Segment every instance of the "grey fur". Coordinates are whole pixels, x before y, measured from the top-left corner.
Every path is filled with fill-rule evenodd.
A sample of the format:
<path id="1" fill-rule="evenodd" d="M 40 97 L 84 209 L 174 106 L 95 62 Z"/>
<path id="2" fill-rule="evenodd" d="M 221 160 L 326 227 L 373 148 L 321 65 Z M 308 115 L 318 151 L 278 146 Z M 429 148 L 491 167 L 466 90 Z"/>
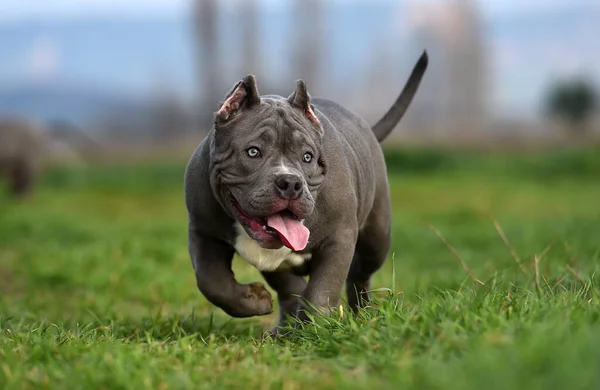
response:
<path id="1" fill-rule="evenodd" d="M 259 283 L 244 285 L 236 282 L 231 266 L 238 235 L 234 225 L 243 220 L 237 206 L 251 218 L 263 218 L 287 207 L 311 230 L 308 245 L 297 253 L 313 255 L 310 260 L 291 269 L 261 270 L 265 280 L 277 293 L 281 309 L 279 325 L 285 325 L 287 316 L 305 319 L 307 310 L 326 314 L 328 308 L 337 306 L 344 282 L 350 307 L 355 310 L 368 302 L 371 275 L 382 266 L 389 252 L 391 237 L 391 216 L 389 190 L 384 157 L 379 143 L 388 135 L 402 117 L 415 93 L 427 66 L 427 54 L 423 53 L 400 96 L 384 117 L 373 128 L 358 116 L 334 102 L 323 99 L 311 99 L 303 82 L 298 80 L 295 92 L 287 98 L 271 95 L 259 96 L 254 77 L 248 76 L 234 86 L 215 116 L 214 126 L 193 154 L 188 164 L 185 176 L 185 197 L 189 218 L 189 249 L 198 287 L 208 300 L 235 318 L 269 314 L 272 310 L 272 298 L 263 285 Z M 273 183 L 282 176 L 281 167 L 285 167 L 285 174 L 302 183 L 302 191 L 297 198 L 282 198 Z M 282 243 L 241 223 L 247 234 L 257 240 L 262 248 L 277 249 Z M 261 155 L 250 158 L 249 147 L 259 147 Z M 302 160 L 308 151 L 315 159 Z"/>

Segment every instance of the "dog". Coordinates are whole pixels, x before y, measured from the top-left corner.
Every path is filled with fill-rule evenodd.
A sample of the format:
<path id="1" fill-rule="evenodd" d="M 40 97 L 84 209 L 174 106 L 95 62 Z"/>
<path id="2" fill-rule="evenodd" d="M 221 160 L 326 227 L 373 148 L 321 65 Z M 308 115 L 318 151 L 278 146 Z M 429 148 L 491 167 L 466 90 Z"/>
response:
<path id="1" fill-rule="evenodd" d="M 400 121 L 417 91 L 428 64 L 428 55 L 424 50 L 401 93 L 388 111 L 373 127 L 351 111 L 329 100 L 310 97 L 304 80 L 297 80 L 295 91 L 287 98 L 275 95 L 259 95 L 255 77 L 250 74 L 235 84 L 216 111 L 212 128 L 190 157 L 184 179 L 186 209 L 188 213 L 188 247 L 198 289 L 208 300 L 232 317 L 247 317 L 265 315 L 273 311 L 273 299 L 263 283 L 239 284 L 231 268 L 234 252 L 259 270 L 267 283 L 276 291 L 280 309 L 279 320 L 272 332 L 277 333 L 284 327 L 305 321 L 315 314 L 324 314 L 337 305 L 345 283 L 348 303 L 354 312 L 368 304 L 371 277 L 384 263 L 390 250 L 391 236 L 391 208 L 386 166 L 380 144 Z"/>

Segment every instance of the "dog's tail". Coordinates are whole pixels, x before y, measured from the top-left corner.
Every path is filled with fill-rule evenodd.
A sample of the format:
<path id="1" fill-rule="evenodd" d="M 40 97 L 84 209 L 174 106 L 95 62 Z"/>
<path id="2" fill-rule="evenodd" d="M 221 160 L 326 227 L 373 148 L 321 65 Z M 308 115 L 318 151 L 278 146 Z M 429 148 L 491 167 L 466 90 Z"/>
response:
<path id="1" fill-rule="evenodd" d="M 400 95 L 398 97 L 392 106 L 387 112 L 372 128 L 373 131 L 376 137 L 379 142 L 383 141 L 392 131 L 404 115 L 418 89 L 420 83 L 428 65 L 428 56 L 425 50 L 414 67 L 410 76 Z"/>

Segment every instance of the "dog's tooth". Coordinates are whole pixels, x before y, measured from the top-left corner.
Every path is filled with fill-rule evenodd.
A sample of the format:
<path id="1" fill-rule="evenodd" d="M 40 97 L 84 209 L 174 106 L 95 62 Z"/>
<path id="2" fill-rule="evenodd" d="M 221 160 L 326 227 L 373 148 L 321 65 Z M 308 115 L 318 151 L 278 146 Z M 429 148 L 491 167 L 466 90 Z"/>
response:
<path id="1" fill-rule="evenodd" d="M 265 225 L 263 225 L 262 228 L 262 230 L 266 231 L 267 230 L 267 226 Z"/>

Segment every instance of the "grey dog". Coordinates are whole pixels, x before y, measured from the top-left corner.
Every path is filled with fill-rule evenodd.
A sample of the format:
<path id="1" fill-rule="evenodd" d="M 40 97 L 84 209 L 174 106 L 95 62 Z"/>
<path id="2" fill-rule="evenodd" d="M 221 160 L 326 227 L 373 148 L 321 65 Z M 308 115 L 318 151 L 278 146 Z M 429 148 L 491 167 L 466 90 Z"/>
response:
<path id="1" fill-rule="evenodd" d="M 386 166 L 380 144 L 397 125 L 414 97 L 428 64 L 427 52 L 423 52 L 400 95 L 385 115 L 372 127 L 354 113 L 330 100 L 310 97 L 302 80 L 296 81 L 296 89 L 288 98 L 272 95 L 259 95 L 255 78 L 251 74 L 235 84 L 215 114 L 213 127 L 189 160 L 185 176 L 185 197 L 189 218 L 189 251 L 199 291 L 212 303 L 234 317 L 247 317 L 270 314 L 273 310 L 272 297 L 262 283 L 239 284 L 231 268 L 234 252 L 259 270 L 268 284 L 276 291 L 280 308 L 280 319 L 274 333 L 292 321 L 309 319 L 308 313 L 324 313 L 337 306 L 345 282 L 348 305 L 355 311 L 369 303 L 370 278 L 382 266 L 388 255 L 391 241 L 391 208 Z"/>

